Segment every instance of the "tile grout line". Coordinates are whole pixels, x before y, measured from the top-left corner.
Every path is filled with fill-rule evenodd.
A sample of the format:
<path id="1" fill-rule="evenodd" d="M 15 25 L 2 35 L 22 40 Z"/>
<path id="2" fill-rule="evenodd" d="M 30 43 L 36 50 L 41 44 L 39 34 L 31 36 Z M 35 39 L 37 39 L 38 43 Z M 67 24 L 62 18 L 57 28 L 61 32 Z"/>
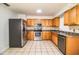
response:
<path id="1" fill-rule="evenodd" d="M 46 47 L 47 53 L 49 56 L 49 53 L 47 49 Z"/>
<path id="2" fill-rule="evenodd" d="M 32 42 L 30 49 L 28 53 L 29 56 L 30 54 L 31 48 L 33 44 Z"/>
<path id="3" fill-rule="evenodd" d="M 44 43 L 46 49 L 47 51 L 46 45 Z M 47 52 L 46 50 L 47 54 L 49 54 L 48 51 Z"/>
<path id="4" fill-rule="evenodd" d="M 61 51 L 60 51 L 57 46 L 54 46 L 56 45 L 52 43 L 56 50 L 58 50 L 58 52 L 62 54 L 63 55 Z M 54 52 L 55 54 L 55 51 Z"/>
<path id="5" fill-rule="evenodd" d="M 58 52 L 58 54 L 61 54 L 59 49 L 52 42 L 49 41 L 28 41 L 28 44 L 25 45 L 25 47 L 20 50 L 19 48 L 18 53 L 16 51 L 17 51 L 17 49 L 16 48 L 12 50 L 12 52 L 8 53 L 6 53 L 10 55 L 10 54 L 17 55 L 17 54 L 23 54 L 23 52 L 20 52 L 21 51 L 27 52 L 27 55 L 31 55 L 31 52 L 33 55 L 43 55 L 43 50 L 42 49 L 46 49 L 44 50 L 44 55 L 46 53 L 46 55 L 50 55 L 51 52 L 54 53 L 55 55 L 57 54 L 55 54 L 56 51 L 55 50 L 56 48 L 57 52 Z M 29 49 L 26 51 L 26 49 Z M 15 52 L 13 53 L 14 50 Z M 34 50 L 32 50 L 34 48 Z M 9 51 L 11 50 L 9 49 Z M 32 47 L 34 47 L 32 48 Z M 50 51 L 52 51 L 50 52 Z M 16 53 L 15 53 L 16 52 Z M 62 55 L 63 55 L 63 54 Z"/>

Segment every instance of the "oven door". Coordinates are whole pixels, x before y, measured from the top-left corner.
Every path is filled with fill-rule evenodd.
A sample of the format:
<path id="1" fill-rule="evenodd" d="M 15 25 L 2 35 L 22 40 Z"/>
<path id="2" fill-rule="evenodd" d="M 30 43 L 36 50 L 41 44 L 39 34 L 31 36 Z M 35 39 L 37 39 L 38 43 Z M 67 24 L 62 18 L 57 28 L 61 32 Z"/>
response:
<path id="1" fill-rule="evenodd" d="M 41 32 L 35 32 L 35 35 L 34 40 L 40 41 L 41 39 Z"/>
<path id="2" fill-rule="evenodd" d="M 35 31 L 35 37 L 40 37 L 41 36 L 41 32 L 37 31 L 36 33 Z"/>

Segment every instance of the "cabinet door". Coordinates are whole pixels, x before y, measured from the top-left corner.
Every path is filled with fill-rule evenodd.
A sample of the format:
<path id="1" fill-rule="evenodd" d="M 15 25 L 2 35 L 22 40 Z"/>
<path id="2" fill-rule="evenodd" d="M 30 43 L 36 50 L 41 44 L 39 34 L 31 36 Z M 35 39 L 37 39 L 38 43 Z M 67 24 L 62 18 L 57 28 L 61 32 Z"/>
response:
<path id="1" fill-rule="evenodd" d="M 53 32 L 52 33 L 52 40 L 55 45 L 58 45 L 58 37 L 57 33 Z"/>
<path id="2" fill-rule="evenodd" d="M 66 42 L 66 54 L 69 55 L 79 55 L 79 37 L 75 36 L 71 37 L 67 37 Z"/>
<path id="3" fill-rule="evenodd" d="M 55 20 L 56 23 L 56 27 L 59 27 L 60 23 L 59 25 L 60 21 L 59 17 L 58 16 Z"/>
<path id="4" fill-rule="evenodd" d="M 45 21 L 45 26 L 49 27 L 47 26 L 49 26 L 48 22 L 49 22 L 47 18 Z"/>
<path id="5" fill-rule="evenodd" d="M 60 19 L 61 18 L 57 17 L 53 19 L 52 22 L 52 26 L 55 27 L 59 27 L 60 23 Z"/>
<path id="6" fill-rule="evenodd" d="M 70 25 L 75 25 L 77 20 L 76 15 L 77 17 L 77 8 L 75 7 L 71 9 L 70 12 L 69 16 L 70 18 Z"/>
<path id="7" fill-rule="evenodd" d="M 70 22 L 68 21 L 70 20 L 69 17 L 69 11 L 71 10 L 69 10 L 65 12 L 64 15 L 64 25 L 69 25 Z"/>
<path id="8" fill-rule="evenodd" d="M 49 27 L 52 27 L 52 19 L 49 19 L 48 22 Z"/>
<path id="9" fill-rule="evenodd" d="M 55 19 L 53 19 L 52 22 L 52 26 L 55 27 Z"/>
<path id="10" fill-rule="evenodd" d="M 51 27 L 52 25 L 52 20 L 50 19 L 41 19 L 42 26 L 47 27 Z"/>
<path id="11" fill-rule="evenodd" d="M 68 25 L 73 26 L 79 25 L 79 5 L 76 6 L 64 13 L 64 25 Z M 69 14 L 69 15 L 68 16 L 68 14 Z M 68 24 L 68 22 L 69 22 L 69 23 Z"/>
<path id="12" fill-rule="evenodd" d="M 42 26 L 48 26 L 45 24 L 47 24 L 45 19 L 41 19 L 41 22 Z"/>
<path id="13" fill-rule="evenodd" d="M 79 3 L 77 6 L 77 21 L 76 22 L 78 26 L 79 24 Z"/>
<path id="14" fill-rule="evenodd" d="M 36 21 L 35 19 L 27 19 L 27 26 L 34 26 Z"/>
<path id="15" fill-rule="evenodd" d="M 32 31 L 28 31 L 27 34 L 27 39 L 30 40 L 34 40 L 35 33 Z"/>
<path id="16" fill-rule="evenodd" d="M 42 41 L 43 40 L 51 40 L 52 36 L 51 37 L 51 32 L 47 31 L 43 31 L 41 34 Z"/>
<path id="17" fill-rule="evenodd" d="M 31 26 L 31 20 L 27 19 L 27 26 Z"/>

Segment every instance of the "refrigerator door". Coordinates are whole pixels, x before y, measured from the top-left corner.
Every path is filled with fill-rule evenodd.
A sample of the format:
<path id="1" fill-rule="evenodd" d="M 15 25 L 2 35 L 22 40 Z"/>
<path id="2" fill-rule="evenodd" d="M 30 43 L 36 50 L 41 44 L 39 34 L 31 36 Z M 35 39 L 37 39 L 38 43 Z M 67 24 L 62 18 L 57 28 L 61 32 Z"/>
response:
<path id="1" fill-rule="evenodd" d="M 9 46 L 12 47 L 21 47 L 21 19 L 9 19 Z"/>
<path id="2" fill-rule="evenodd" d="M 25 45 L 27 40 L 24 38 L 24 36 L 26 32 L 24 27 L 25 27 L 23 24 L 23 20 L 21 20 L 21 45 L 24 46 Z"/>

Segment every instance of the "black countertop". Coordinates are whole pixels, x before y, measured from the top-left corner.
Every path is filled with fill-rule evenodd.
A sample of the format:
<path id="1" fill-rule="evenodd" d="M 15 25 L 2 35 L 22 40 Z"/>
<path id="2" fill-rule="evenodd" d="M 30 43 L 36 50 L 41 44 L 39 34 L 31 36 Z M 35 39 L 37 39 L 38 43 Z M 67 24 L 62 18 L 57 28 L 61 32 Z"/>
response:
<path id="1" fill-rule="evenodd" d="M 42 31 L 40 32 L 45 31 L 56 32 L 57 34 L 67 36 L 79 36 L 79 33 L 70 32 L 57 30 L 41 30 Z M 28 31 L 40 31 L 40 30 L 25 30 Z"/>
<path id="2" fill-rule="evenodd" d="M 57 34 L 65 36 L 79 36 L 79 33 L 68 32 L 64 31 L 54 30 L 51 31 L 53 32 L 57 32 Z"/>

